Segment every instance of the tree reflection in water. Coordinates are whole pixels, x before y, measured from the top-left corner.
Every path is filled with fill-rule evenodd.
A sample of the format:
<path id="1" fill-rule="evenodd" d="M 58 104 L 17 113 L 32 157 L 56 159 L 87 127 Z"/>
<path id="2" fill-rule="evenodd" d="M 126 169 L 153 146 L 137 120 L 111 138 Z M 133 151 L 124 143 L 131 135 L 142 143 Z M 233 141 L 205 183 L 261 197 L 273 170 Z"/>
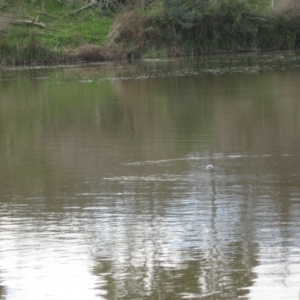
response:
<path id="1" fill-rule="evenodd" d="M 187 298 L 226 299 L 248 298 L 259 299 L 271 294 L 273 298 L 289 299 L 291 294 L 281 292 L 286 285 L 294 291 L 299 284 L 299 232 L 297 228 L 299 217 L 300 124 L 299 117 L 299 72 L 295 70 L 260 72 L 254 61 L 250 72 L 235 73 L 234 59 L 221 75 L 203 74 L 203 64 L 190 66 L 178 60 L 159 65 L 97 66 L 78 68 L 16 71 L 2 77 L 0 95 L 0 194 L 0 236 L 0 267 L 2 282 L 0 297 L 16 292 L 34 297 L 39 293 L 44 297 L 50 281 L 62 289 L 49 292 L 48 297 L 58 299 L 71 285 L 74 299 L 83 293 L 91 299 L 183 299 Z M 142 74 L 155 71 L 161 78 L 146 79 L 144 75 L 131 78 L 129 74 Z M 186 74 L 183 70 L 197 68 L 197 72 Z M 206 165 L 214 165 L 213 169 L 207 170 Z M 9 77 L 13 73 L 18 80 Z M 115 80 L 119 76 L 127 80 Z M 276 288 L 276 294 L 269 291 Z"/>

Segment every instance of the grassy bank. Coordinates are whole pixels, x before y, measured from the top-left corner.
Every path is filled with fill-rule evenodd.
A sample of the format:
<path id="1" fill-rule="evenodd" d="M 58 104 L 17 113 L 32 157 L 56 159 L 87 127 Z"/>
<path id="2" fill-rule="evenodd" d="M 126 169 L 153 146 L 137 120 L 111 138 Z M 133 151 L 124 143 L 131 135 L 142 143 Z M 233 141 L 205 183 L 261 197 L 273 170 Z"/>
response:
<path id="1" fill-rule="evenodd" d="M 96 8 L 87 9 L 77 12 L 75 12 L 83 6 L 79 3 L 64 4 L 56 0 L 36 1 L 25 0 L 18 3 L 15 1 L 4 1 L 0 6 L 0 61 L 4 64 L 48 63 L 79 60 L 105 60 L 109 58 L 109 53 L 107 53 L 103 46 L 114 19 L 112 13 L 108 14 Z"/>
<path id="2" fill-rule="evenodd" d="M 1 0 L 0 5 L 0 64 L 7 64 L 50 63 L 73 61 L 77 60 L 94 61 L 145 56 L 150 57 L 194 55 L 205 53 L 244 51 L 300 49 L 300 1 L 296 0 L 163 0 L 109 1 L 96 2 L 48 0 L 25 0 L 17 2 L 10 0 Z"/>

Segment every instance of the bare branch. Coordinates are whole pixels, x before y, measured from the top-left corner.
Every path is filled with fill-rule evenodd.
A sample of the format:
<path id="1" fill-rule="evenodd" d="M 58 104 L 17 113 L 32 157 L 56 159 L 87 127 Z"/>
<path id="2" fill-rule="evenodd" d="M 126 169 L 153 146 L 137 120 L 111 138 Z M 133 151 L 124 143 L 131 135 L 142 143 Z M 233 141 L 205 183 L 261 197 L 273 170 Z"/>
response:
<path id="1" fill-rule="evenodd" d="M 37 21 L 38 17 L 37 16 L 36 20 L 29 20 L 23 19 L 25 20 L 16 19 L 12 17 L 9 17 L 8 20 L 11 24 L 19 25 L 32 26 L 42 27 L 43 28 L 55 31 L 60 31 L 61 33 L 61 30 L 45 25 L 43 22 L 39 22 Z"/>
<path id="2" fill-rule="evenodd" d="M 37 14 L 41 14 L 45 15 L 50 18 L 60 19 L 59 18 L 59 17 L 48 14 L 45 10 L 41 11 L 37 11 Z"/>
<path id="3" fill-rule="evenodd" d="M 94 2 L 93 2 L 89 3 L 89 4 L 82 7 L 73 12 L 68 13 L 70 14 L 75 14 L 83 10 L 96 5 L 96 3 Z"/>
<path id="4" fill-rule="evenodd" d="M 247 17 L 247 19 L 254 20 L 269 21 L 267 19 L 258 17 Z"/>

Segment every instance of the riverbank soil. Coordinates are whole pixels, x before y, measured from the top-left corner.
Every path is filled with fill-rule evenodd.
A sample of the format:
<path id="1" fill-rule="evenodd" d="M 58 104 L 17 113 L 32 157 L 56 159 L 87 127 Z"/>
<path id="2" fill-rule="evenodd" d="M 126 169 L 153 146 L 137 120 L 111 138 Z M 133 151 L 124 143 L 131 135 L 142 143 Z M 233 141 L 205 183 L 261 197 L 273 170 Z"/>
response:
<path id="1" fill-rule="evenodd" d="M 133 1 L 117 0 L 92 0 L 88 1 L 74 0 L 25 0 L 21 1 L 4 0 L 0 2 L 0 64 L 56 63 L 82 60 L 87 61 L 101 61 L 124 58 L 182 56 L 209 53 L 273 50 L 297 50 L 300 46 L 300 2 L 296 0 L 137 0 Z"/>

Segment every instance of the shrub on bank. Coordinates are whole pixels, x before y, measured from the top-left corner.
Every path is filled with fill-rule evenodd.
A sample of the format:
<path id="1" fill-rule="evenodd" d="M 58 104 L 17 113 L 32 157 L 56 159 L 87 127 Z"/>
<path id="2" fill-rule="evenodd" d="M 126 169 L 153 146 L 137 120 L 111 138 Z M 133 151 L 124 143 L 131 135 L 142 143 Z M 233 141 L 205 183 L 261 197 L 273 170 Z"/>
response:
<path id="1" fill-rule="evenodd" d="M 120 45 L 122 50 L 130 54 L 134 47 L 136 56 L 155 51 L 167 49 L 167 55 L 187 55 L 214 52 L 223 52 L 284 49 L 295 49 L 300 47 L 300 6 L 297 1 L 291 0 L 289 5 L 285 2 L 285 7 L 282 3 L 275 7 L 267 6 L 263 9 L 250 0 L 166 0 L 161 2 L 160 9 L 154 11 L 149 8 L 147 13 L 140 11 L 134 14 L 119 16 L 112 29 L 113 33 L 110 37 L 110 43 Z"/>

